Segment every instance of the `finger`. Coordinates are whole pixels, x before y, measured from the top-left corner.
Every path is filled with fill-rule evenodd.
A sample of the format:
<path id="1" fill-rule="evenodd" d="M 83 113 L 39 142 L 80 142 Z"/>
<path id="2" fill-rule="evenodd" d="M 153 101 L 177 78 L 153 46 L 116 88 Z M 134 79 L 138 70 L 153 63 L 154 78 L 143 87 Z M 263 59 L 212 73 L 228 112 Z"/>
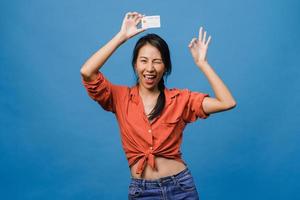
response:
<path id="1" fill-rule="evenodd" d="M 144 17 L 143 16 L 142 14 L 138 14 L 137 18 L 135 20 L 135 25 L 137 25 L 142 21 L 140 20 Z"/>
<path id="2" fill-rule="evenodd" d="M 136 18 L 138 15 L 138 13 L 136 12 L 132 12 L 132 18 Z"/>
<path id="3" fill-rule="evenodd" d="M 135 22 L 141 18 L 141 14 L 138 14 L 138 13 L 134 15 L 133 19 Z"/>
<path id="4" fill-rule="evenodd" d="M 207 32 L 205 30 L 202 42 L 205 44 L 206 36 Z"/>
<path id="5" fill-rule="evenodd" d="M 131 12 L 127 12 L 125 15 L 125 17 L 123 19 L 123 23 L 125 23 L 129 18 L 131 14 Z"/>
<path id="6" fill-rule="evenodd" d="M 137 15 L 133 15 L 132 20 L 135 21 L 139 18 L 138 17 Z"/>
<path id="7" fill-rule="evenodd" d="M 209 36 L 207 41 L 205 45 L 208 46 L 211 40 L 211 36 Z"/>
<path id="8" fill-rule="evenodd" d="M 127 17 L 127 19 L 129 19 L 133 17 L 133 12 L 128 12 Z"/>
<path id="9" fill-rule="evenodd" d="M 191 41 L 192 45 L 193 44 L 197 43 L 197 38 L 193 38 Z"/>
<path id="10" fill-rule="evenodd" d="M 138 25 L 141 21 L 142 18 L 140 17 L 135 20 L 135 25 Z"/>
<path id="11" fill-rule="evenodd" d="M 195 43 L 196 45 L 197 41 L 197 38 L 193 38 L 190 43 L 189 46 L 189 48 L 193 47 Z"/>
<path id="12" fill-rule="evenodd" d="M 131 14 L 131 12 L 127 12 L 126 15 L 127 16 Z"/>
<path id="13" fill-rule="evenodd" d="M 137 33 L 139 33 L 143 32 L 147 30 L 147 28 L 139 28 L 141 29 L 137 29 Z"/>
<path id="14" fill-rule="evenodd" d="M 137 12 L 133 12 L 132 15 L 132 16 L 134 20 L 140 16 L 141 14 Z"/>
<path id="15" fill-rule="evenodd" d="M 126 19 L 129 19 L 130 17 L 130 13 L 127 13 L 126 15 Z"/>
<path id="16" fill-rule="evenodd" d="M 197 40 L 202 41 L 202 37 L 203 27 L 201 26 L 199 30 L 199 39 Z"/>

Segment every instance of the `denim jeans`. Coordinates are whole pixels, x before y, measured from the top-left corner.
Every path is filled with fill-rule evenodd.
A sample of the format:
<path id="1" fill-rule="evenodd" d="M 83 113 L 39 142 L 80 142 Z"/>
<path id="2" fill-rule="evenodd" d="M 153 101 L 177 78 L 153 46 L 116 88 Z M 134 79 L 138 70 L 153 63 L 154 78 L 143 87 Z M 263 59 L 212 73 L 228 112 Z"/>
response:
<path id="1" fill-rule="evenodd" d="M 199 196 L 192 176 L 190 170 L 187 168 L 175 175 L 164 177 L 158 179 L 152 180 L 138 179 L 131 177 L 131 181 L 129 187 L 128 199 L 131 200 L 199 200 Z"/>

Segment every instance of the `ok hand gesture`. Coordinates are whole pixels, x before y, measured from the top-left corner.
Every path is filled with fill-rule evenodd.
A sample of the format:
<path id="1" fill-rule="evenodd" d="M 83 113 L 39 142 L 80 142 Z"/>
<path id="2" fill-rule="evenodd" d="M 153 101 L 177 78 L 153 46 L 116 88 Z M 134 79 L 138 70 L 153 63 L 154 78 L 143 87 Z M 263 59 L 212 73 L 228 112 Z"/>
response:
<path id="1" fill-rule="evenodd" d="M 139 28 L 138 30 L 137 26 L 141 21 L 141 20 L 144 15 L 140 14 L 136 12 L 130 12 L 126 13 L 125 17 L 124 17 L 120 32 L 120 33 L 124 38 L 126 40 L 146 30 L 147 29 Z"/>
<path id="2" fill-rule="evenodd" d="M 210 43 L 211 37 L 210 35 L 207 40 L 206 42 L 206 31 L 205 31 L 203 36 L 203 28 L 201 25 L 199 32 L 199 38 L 193 38 L 190 43 L 189 46 L 189 48 L 193 57 L 194 60 L 197 65 L 201 64 L 202 62 L 206 62 L 207 60 L 206 56 L 209 43 Z"/>

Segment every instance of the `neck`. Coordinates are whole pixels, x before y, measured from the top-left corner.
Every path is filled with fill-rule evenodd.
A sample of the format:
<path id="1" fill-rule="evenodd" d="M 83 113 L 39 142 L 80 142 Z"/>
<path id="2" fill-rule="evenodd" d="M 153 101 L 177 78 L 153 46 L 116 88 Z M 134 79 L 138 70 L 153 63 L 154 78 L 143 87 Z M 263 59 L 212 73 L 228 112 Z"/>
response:
<path id="1" fill-rule="evenodd" d="M 138 88 L 140 95 L 141 95 L 145 97 L 156 96 L 160 94 L 160 92 L 158 88 L 159 87 L 156 87 L 150 90 L 143 87 L 139 85 L 138 84 Z"/>

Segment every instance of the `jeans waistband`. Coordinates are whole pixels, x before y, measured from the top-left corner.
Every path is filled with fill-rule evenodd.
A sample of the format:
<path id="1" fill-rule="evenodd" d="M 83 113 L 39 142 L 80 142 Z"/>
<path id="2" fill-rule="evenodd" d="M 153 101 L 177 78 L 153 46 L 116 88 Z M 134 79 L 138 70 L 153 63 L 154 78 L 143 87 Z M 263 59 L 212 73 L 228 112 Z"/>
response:
<path id="1" fill-rule="evenodd" d="M 163 177 L 156 179 L 151 180 L 143 179 L 139 179 L 131 177 L 131 184 L 140 185 L 150 185 L 155 184 L 162 185 L 164 183 L 171 182 L 169 181 L 174 181 L 174 179 L 179 179 L 184 176 L 190 173 L 190 171 L 187 166 L 186 168 L 177 174 L 169 176 Z"/>

